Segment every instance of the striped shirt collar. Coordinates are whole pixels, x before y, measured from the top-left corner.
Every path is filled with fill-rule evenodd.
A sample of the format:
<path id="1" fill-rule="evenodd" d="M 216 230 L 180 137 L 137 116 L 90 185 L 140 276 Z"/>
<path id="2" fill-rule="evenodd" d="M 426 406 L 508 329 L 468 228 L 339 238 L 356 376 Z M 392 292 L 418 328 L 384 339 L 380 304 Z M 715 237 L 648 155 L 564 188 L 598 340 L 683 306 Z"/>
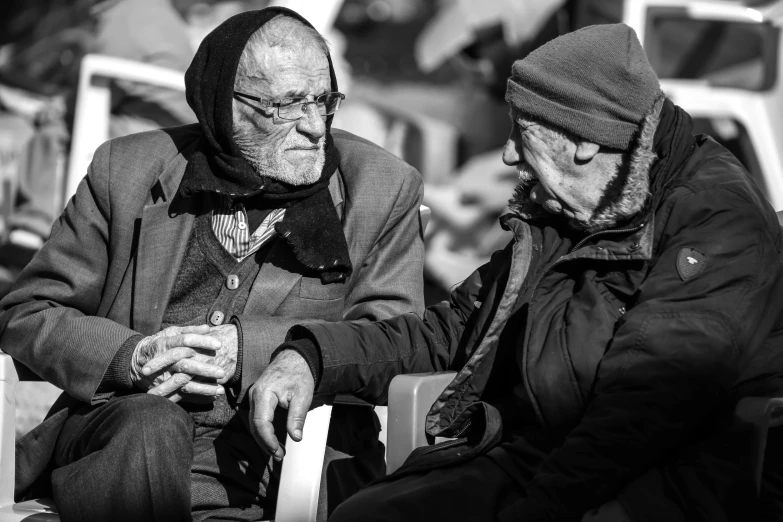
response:
<path id="1" fill-rule="evenodd" d="M 255 252 L 276 235 L 274 225 L 283 219 L 286 209 L 274 209 L 264 219 L 257 229 L 251 233 L 249 229 L 246 209 L 242 203 L 237 203 L 232 206 L 232 198 L 212 193 L 213 207 L 211 223 L 214 234 L 224 249 L 239 261 L 241 261 Z"/>

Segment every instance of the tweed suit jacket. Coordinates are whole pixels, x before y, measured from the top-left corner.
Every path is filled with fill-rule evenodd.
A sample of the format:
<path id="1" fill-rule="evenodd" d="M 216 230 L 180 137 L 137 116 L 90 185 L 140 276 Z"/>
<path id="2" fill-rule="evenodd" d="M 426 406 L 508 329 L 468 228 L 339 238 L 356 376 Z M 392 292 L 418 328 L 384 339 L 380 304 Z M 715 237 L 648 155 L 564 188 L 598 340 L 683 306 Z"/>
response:
<path id="1" fill-rule="evenodd" d="M 188 161 L 201 135 L 197 124 L 136 134 L 112 140 L 99 147 L 78 190 L 53 228 L 51 237 L 19 278 L 13 290 L 0 303 L 0 349 L 65 391 L 45 421 L 17 443 L 17 494 L 23 492 L 45 468 L 50 459 L 56 439 L 69 411 L 85 403 L 98 403 L 97 389 L 118 348 L 134 334 L 150 335 L 160 330 L 162 319 L 195 222 L 195 200 L 176 195 Z M 272 351 L 282 342 L 290 326 L 308 321 L 377 320 L 409 312 L 423 314 L 423 247 L 418 210 L 422 195 L 422 179 L 415 169 L 379 147 L 346 132 L 333 129 L 333 137 L 342 157 L 339 168 L 331 180 L 329 190 L 342 221 L 354 273 L 343 283 L 323 285 L 317 275 L 304 273 L 284 240 L 276 239 L 254 282 L 240 322 L 243 336 L 243 361 L 239 402 L 265 369 Z"/>

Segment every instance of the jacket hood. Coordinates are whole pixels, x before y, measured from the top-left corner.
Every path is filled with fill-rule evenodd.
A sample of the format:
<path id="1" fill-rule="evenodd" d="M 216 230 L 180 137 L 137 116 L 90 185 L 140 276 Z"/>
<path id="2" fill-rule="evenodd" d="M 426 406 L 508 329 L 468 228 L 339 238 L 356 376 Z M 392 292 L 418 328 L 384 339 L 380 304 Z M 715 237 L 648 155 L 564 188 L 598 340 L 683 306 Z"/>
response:
<path id="1" fill-rule="evenodd" d="M 590 233 L 613 228 L 619 224 L 629 222 L 644 211 L 650 198 L 650 172 L 658 157 L 655 152 L 655 138 L 665 97 L 662 93 L 655 101 L 652 107 L 646 112 L 629 153 L 627 162 L 618 174 L 625 177 L 624 185 L 615 196 L 608 199 L 604 205 L 598 207 L 587 224 L 580 227 L 583 231 Z M 510 209 L 524 219 L 534 222 L 541 220 L 550 220 L 553 216 L 530 199 L 530 192 L 536 182 L 532 180 L 518 183 L 509 204 Z"/>

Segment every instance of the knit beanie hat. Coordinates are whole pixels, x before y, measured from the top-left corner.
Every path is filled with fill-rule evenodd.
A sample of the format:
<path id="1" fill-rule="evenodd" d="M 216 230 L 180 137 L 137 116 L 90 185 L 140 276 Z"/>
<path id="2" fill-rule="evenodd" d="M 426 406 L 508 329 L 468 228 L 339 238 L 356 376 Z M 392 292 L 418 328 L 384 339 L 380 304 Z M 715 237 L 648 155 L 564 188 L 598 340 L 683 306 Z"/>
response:
<path id="1" fill-rule="evenodd" d="M 589 26 L 554 39 L 535 50 L 523 59 L 515 62 L 507 86 L 506 101 L 523 114 L 551 124 L 593 143 L 620 150 L 628 150 L 645 116 L 661 92 L 658 79 L 648 60 L 634 31 L 625 24 Z"/>

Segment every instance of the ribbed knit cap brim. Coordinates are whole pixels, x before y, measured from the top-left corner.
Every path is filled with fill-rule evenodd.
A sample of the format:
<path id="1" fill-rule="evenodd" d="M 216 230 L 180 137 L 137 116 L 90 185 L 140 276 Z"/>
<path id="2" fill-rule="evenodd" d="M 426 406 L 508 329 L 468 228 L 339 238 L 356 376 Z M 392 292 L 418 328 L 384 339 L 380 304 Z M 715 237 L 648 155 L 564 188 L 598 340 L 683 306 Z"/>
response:
<path id="1" fill-rule="evenodd" d="M 534 50 L 525 58 L 514 63 L 507 87 L 506 101 L 523 114 L 552 124 L 591 142 L 615 149 L 626 150 L 630 147 L 644 117 L 660 92 L 659 81 L 646 56 L 634 31 L 624 24 L 590 26 L 559 37 Z"/>

